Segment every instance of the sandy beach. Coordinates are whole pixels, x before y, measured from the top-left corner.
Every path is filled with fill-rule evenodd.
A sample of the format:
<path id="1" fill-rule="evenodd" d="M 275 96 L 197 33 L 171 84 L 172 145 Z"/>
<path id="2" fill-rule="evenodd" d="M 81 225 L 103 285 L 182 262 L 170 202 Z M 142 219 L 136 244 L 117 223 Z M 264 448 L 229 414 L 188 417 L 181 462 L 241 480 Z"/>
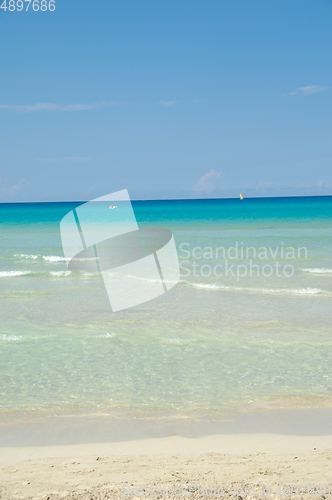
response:
<path id="1" fill-rule="evenodd" d="M 297 488 L 301 485 L 324 486 L 331 484 L 332 437 L 296 437 L 252 434 L 244 435 L 214 436 L 188 439 L 175 436 L 166 438 L 115 443 L 47 447 L 1 448 L 1 499 L 55 499 L 62 498 L 95 499 L 149 496 L 154 497 L 190 497 L 197 498 L 222 495 L 221 487 L 225 497 L 262 497 L 261 488 L 270 488 L 272 498 L 278 498 L 278 487 L 288 485 Z M 305 493 L 296 497 L 310 497 L 307 487 Z M 157 488 L 164 488 L 165 494 L 158 495 Z M 208 487 L 217 492 L 209 495 Z M 205 494 L 197 488 L 205 489 Z"/>
<path id="2" fill-rule="evenodd" d="M 0 0 L 0 35 L 3 39 L 0 65 L 0 500 L 134 500 L 145 499 L 304 500 L 332 500 L 332 171 L 331 167 L 332 51 L 332 0 L 167 0 L 122 1 Z"/>
<path id="3" fill-rule="evenodd" d="M 12 441 L 10 446 L 2 446 L 0 450 L 1 478 L 1 499 L 107 499 L 151 497 L 156 498 L 203 498 L 208 497 L 241 498 L 284 497 L 305 498 L 327 498 L 332 486 L 331 472 L 332 462 L 332 433 L 329 428 L 330 409 L 312 410 L 297 410 L 299 435 L 289 434 L 292 426 L 285 426 L 285 422 L 292 422 L 295 414 L 290 411 L 266 412 L 242 416 L 229 423 L 218 424 L 223 433 L 190 437 L 174 435 L 107 442 L 84 442 L 73 444 L 51 445 L 43 433 L 30 432 L 30 443 L 44 441 L 47 445 L 19 446 L 20 438 L 16 433 L 16 442 Z M 276 417 L 282 422 L 286 433 L 264 432 Z M 261 426 L 261 432 L 241 432 L 257 426 Z M 1 426 L 2 444 L 6 426 Z M 239 431 L 233 434 L 226 431 L 235 428 Z M 311 430 L 311 436 L 304 433 Z M 81 429 L 87 430 L 86 423 Z M 7 436 L 11 428 L 7 426 Z M 290 494 L 289 485 L 294 494 Z M 21 426 L 21 442 L 23 437 Z"/>

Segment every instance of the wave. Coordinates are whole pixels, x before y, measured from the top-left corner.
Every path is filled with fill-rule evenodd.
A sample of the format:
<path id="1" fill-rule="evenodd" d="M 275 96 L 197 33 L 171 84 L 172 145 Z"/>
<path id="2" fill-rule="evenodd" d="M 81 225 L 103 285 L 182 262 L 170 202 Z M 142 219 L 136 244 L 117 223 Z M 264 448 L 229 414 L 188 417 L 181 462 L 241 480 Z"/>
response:
<path id="1" fill-rule="evenodd" d="M 13 257 L 17 258 L 26 259 L 36 260 L 39 256 L 37 255 L 18 254 L 14 254 Z"/>
<path id="2" fill-rule="evenodd" d="M 23 339 L 23 336 L 11 335 L 0 334 L 0 340 L 5 341 L 19 341 Z"/>
<path id="3" fill-rule="evenodd" d="M 0 341 L 10 342 L 15 341 L 28 341 L 38 339 L 38 337 L 29 335 L 28 336 L 24 335 L 25 336 L 19 335 L 1 334 L 0 335 Z"/>
<path id="4" fill-rule="evenodd" d="M 25 276 L 29 275 L 30 277 L 37 276 L 45 276 L 64 277 L 71 275 L 73 273 L 70 271 L 60 271 L 56 272 L 52 271 L 48 272 L 43 272 L 23 271 L 14 270 L 10 271 L 4 271 L 0 272 L 0 277 L 18 277 Z"/>
<path id="5" fill-rule="evenodd" d="M 116 276 L 116 277 L 133 279 L 149 283 L 160 283 L 160 278 L 155 279 L 153 278 L 148 278 L 140 276 L 130 275 L 122 275 L 120 274 Z M 183 281 L 184 280 L 169 280 L 165 279 L 163 280 L 165 284 L 176 284 Z M 113 275 L 115 276 L 116 274 L 114 273 Z"/>
<path id="6" fill-rule="evenodd" d="M 66 262 L 70 260 L 64 257 L 56 256 L 41 256 L 43 260 L 45 260 L 47 262 Z"/>
<path id="7" fill-rule="evenodd" d="M 65 277 L 70 275 L 73 273 L 70 271 L 62 271 L 52 272 L 51 270 L 50 275 L 57 277 Z"/>
<path id="8" fill-rule="evenodd" d="M 69 260 L 71 260 L 64 257 L 59 256 L 32 254 L 13 254 L 13 257 L 17 259 L 28 260 L 43 260 L 47 262 L 65 262 Z"/>
<path id="9" fill-rule="evenodd" d="M 93 338 L 112 338 L 116 336 L 116 333 L 113 332 L 111 333 L 102 334 L 98 335 L 94 335 Z"/>
<path id="10" fill-rule="evenodd" d="M 330 268 L 302 268 L 301 271 L 313 274 L 332 274 L 332 269 Z"/>
<path id="11" fill-rule="evenodd" d="M 0 273 L 0 277 L 12 277 L 21 276 L 29 274 L 32 274 L 32 271 L 22 271 L 15 270 L 11 271 L 1 271 Z"/>
<path id="12" fill-rule="evenodd" d="M 195 283 L 185 282 L 188 284 L 195 287 L 203 289 L 214 290 L 221 290 L 234 291 L 247 292 L 267 294 L 280 294 L 303 295 L 332 295 L 332 292 L 316 288 L 310 288 L 284 289 L 274 289 L 260 288 L 240 287 L 221 285 L 213 284 Z"/>
<path id="13" fill-rule="evenodd" d="M 14 255 L 8 257 L 14 257 L 15 259 L 24 260 L 42 261 L 54 263 L 61 262 L 69 262 L 70 260 L 77 261 L 92 261 L 97 259 L 95 258 L 76 258 L 70 259 L 65 257 L 59 256 L 48 255 L 30 254 L 12 254 Z"/>

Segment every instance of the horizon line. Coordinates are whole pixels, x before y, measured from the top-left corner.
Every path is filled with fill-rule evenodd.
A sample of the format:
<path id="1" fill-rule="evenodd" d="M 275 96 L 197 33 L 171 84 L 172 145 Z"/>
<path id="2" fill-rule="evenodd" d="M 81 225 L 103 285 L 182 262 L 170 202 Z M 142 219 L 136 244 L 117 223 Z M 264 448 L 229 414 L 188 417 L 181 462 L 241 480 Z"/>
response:
<path id="1" fill-rule="evenodd" d="M 131 198 L 130 201 L 191 201 L 214 200 L 233 200 L 240 199 L 239 195 L 238 197 L 223 197 L 200 198 L 161 198 L 155 199 Z M 244 197 L 244 199 L 259 199 L 282 198 L 299 198 L 308 197 L 312 198 L 317 197 L 332 197 L 332 193 L 330 194 L 306 195 L 296 195 L 274 196 L 258 196 Z M 76 203 L 81 202 L 86 203 L 94 200 L 73 200 L 51 201 L 42 201 L 38 200 L 36 201 L 0 201 L 0 204 L 29 203 Z"/>

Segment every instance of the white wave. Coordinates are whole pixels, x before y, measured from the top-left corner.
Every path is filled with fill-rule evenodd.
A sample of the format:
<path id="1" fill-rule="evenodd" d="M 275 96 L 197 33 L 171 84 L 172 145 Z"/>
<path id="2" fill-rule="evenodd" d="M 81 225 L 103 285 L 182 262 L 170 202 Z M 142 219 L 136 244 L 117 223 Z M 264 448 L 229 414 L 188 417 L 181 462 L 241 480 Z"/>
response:
<path id="1" fill-rule="evenodd" d="M 97 259 L 95 258 L 75 258 L 75 257 L 72 259 L 67 258 L 58 256 L 42 256 L 43 259 L 48 262 L 68 262 L 71 260 L 78 262 L 93 261 Z"/>
<path id="2" fill-rule="evenodd" d="M 70 260 L 65 258 L 66 257 L 54 256 L 41 256 L 43 259 L 44 260 L 48 262 L 62 262 Z"/>
<path id="3" fill-rule="evenodd" d="M 330 268 L 302 268 L 301 271 L 314 274 L 332 274 L 332 269 Z"/>
<path id="4" fill-rule="evenodd" d="M 7 335 L 1 334 L 0 336 L 0 340 L 7 341 L 18 341 L 23 339 L 23 336 Z"/>
<path id="5" fill-rule="evenodd" d="M 97 276 L 101 274 L 97 272 L 96 273 L 92 273 L 87 271 L 79 271 L 78 274 L 82 277 Z"/>
<path id="6" fill-rule="evenodd" d="M 22 271 L 15 270 L 11 271 L 0 271 L 0 277 L 15 277 L 27 275 L 34 276 L 45 276 L 62 277 L 66 277 L 72 275 L 72 271 L 67 270 L 55 271 L 27 271 L 29 270 Z M 81 272 L 76 274 L 83 278 L 87 278 L 91 276 L 95 276 L 97 273 Z"/>
<path id="7" fill-rule="evenodd" d="M 113 333 L 108 333 L 99 335 L 95 335 L 94 338 L 112 338 L 116 336 L 116 333 L 111 332 Z"/>
<path id="8" fill-rule="evenodd" d="M 238 289 L 235 287 L 230 287 L 219 285 L 213 284 L 195 283 L 185 282 L 188 284 L 198 288 L 209 289 L 213 290 L 218 289 Z"/>
<path id="9" fill-rule="evenodd" d="M 33 273 L 30 271 L 18 271 L 14 270 L 12 271 L 4 271 L 0 272 L 0 277 L 12 277 L 21 276 Z"/>
<path id="10" fill-rule="evenodd" d="M 191 283 L 187 282 L 188 284 L 198 288 L 213 290 L 221 290 L 238 291 L 268 294 L 282 294 L 305 295 L 315 295 L 317 294 L 332 295 L 332 292 L 331 292 L 316 288 L 311 288 L 285 289 L 275 289 L 261 288 L 239 287 L 229 286 L 213 284 L 195 283 Z"/>
<path id="11" fill-rule="evenodd" d="M 108 274 L 116 279 L 124 279 L 122 278 L 136 280 L 143 282 L 150 283 L 159 283 L 161 282 L 160 278 L 154 279 L 156 278 L 148 278 L 141 276 L 137 276 L 129 274 L 124 274 L 120 273 L 115 270 L 112 270 L 112 272 L 108 271 Z M 175 284 L 180 283 L 185 281 L 183 280 L 163 280 L 165 284 Z"/>
<path id="12" fill-rule="evenodd" d="M 73 273 L 70 271 L 52 271 L 49 273 L 53 276 L 58 277 L 63 277 L 68 276 Z"/>
<path id="13" fill-rule="evenodd" d="M 34 260 L 38 259 L 39 255 L 30 254 L 32 255 L 26 254 L 14 254 L 14 257 L 24 259 L 29 259 Z"/>
<path id="14" fill-rule="evenodd" d="M 45 255 L 25 254 L 14 254 L 14 257 L 26 260 L 35 260 L 39 259 L 43 260 L 47 262 L 65 262 L 69 260 L 71 260 L 64 257 L 59 256 Z"/>
<path id="15" fill-rule="evenodd" d="M 80 262 L 90 261 L 94 261 L 98 259 L 96 257 L 88 258 L 75 258 L 75 257 L 71 260 L 75 261 Z M 69 260 L 71 259 L 63 259 L 65 260 Z"/>
<path id="16" fill-rule="evenodd" d="M 27 341 L 37 339 L 39 337 L 30 335 L 24 336 L 20 335 L 16 335 L 0 334 L 0 342 L 1 340 L 4 341 Z"/>

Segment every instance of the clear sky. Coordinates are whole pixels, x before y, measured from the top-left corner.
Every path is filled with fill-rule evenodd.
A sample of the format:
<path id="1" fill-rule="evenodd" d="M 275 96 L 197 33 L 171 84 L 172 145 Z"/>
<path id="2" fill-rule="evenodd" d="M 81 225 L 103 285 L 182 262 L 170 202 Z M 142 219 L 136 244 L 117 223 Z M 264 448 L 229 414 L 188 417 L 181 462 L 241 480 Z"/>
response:
<path id="1" fill-rule="evenodd" d="M 43 201 L 86 200 L 127 187 L 132 198 L 222 197 L 247 196 L 305 195 L 332 194 L 332 0 L 55 0 L 55 12 L 33 12 L 31 3 L 29 10 L 20 12 L 0 9 L 0 201 Z"/>

